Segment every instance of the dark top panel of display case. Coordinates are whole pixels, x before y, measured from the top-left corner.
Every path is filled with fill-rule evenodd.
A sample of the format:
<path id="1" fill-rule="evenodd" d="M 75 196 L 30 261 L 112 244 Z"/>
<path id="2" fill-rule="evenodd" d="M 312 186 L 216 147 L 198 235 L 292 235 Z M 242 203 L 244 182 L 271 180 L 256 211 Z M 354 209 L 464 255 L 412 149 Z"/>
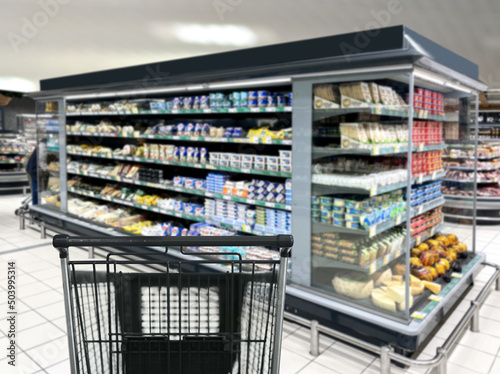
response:
<path id="1" fill-rule="evenodd" d="M 412 62 L 424 56 L 429 57 L 435 61 L 473 79 L 478 79 L 478 69 L 476 65 L 403 26 L 390 27 L 267 46 L 149 64 L 43 80 L 39 83 L 42 91 L 59 91 L 63 92 L 83 90 L 93 87 L 104 87 L 125 88 L 141 83 L 150 86 L 147 81 L 154 81 L 156 86 L 172 83 L 208 82 L 217 79 L 240 79 L 317 72 L 364 66 Z"/>

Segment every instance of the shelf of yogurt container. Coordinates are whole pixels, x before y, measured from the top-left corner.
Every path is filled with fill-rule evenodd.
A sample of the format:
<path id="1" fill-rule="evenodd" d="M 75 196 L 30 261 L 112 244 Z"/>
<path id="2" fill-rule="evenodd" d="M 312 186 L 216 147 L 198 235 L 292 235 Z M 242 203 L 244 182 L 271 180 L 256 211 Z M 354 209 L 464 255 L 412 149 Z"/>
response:
<path id="1" fill-rule="evenodd" d="M 112 176 L 102 175 L 97 173 L 84 171 L 68 170 L 68 174 L 73 175 L 87 176 L 89 177 L 107 180 L 153 188 L 162 190 L 179 192 L 189 194 L 213 198 L 223 200 L 227 200 L 252 205 L 261 206 L 278 209 L 291 211 L 291 205 L 282 204 L 268 201 L 263 201 L 218 193 L 208 191 L 199 189 L 182 187 L 171 184 L 147 182 L 131 178 L 124 178 L 117 176 Z"/>
<path id="2" fill-rule="evenodd" d="M 258 175 L 273 176 L 285 178 L 291 178 L 291 172 L 263 170 L 249 168 L 245 168 L 218 166 L 207 164 L 176 161 L 161 160 L 157 159 L 129 156 L 114 155 L 111 153 L 93 153 L 90 151 L 83 152 L 73 151 L 68 151 L 67 154 L 70 155 L 90 157 L 114 160 L 119 160 L 146 163 L 165 165 L 180 166 L 192 168 L 214 170 L 224 171 L 247 174 Z"/>

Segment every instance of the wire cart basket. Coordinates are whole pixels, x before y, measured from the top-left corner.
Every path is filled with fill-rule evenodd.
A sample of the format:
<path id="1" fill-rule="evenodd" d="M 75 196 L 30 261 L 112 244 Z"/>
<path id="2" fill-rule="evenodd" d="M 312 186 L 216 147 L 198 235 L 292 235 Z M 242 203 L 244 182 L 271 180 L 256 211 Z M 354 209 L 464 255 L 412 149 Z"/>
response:
<path id="1" fill-rule="evenodd" d="M 202 373 L 206 374 L 279 373 L 287 267 L 294 237 L 287 235 L 270 236 L 202 237 L 70 237 L 66 235 L 55 235 L 53 244 L 60 254 L 72 374 L 117 374 Z M 160 246 L 166 248 L 164 253 L 125 252 L 107 254 L 106 259 L 70 261 L 68 247 L 128 247 Z M 201 252 L 185 251 L 187 247 L 244 247 L 248 246 L 270 247 L 279 248 L 276 256 L 268 260 L 242 260 L 241 253 L 214 251 Z M 169 247 L 180 247 L 179 260 L 173 260 L 167 256 Z M 149 272 L 133 271 L 131 265 L 146 265 Z"/>

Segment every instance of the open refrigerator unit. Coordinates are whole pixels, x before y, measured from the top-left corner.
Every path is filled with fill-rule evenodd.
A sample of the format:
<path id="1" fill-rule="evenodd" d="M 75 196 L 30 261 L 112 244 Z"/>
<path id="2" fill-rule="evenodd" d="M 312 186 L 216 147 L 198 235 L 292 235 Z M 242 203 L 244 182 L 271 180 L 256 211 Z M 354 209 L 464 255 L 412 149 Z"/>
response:
<path id="1" fill-rule="evenodd" d="M 216 56 L 161 63 L 155 68 L 172 73 L 152 86 L 138 84 L 146 66 L 124 69 L 123 76 L 106 72 L 42 81 L 42 91 L 34 95 L 43 109 L 49 103 L 57 103 L 60 187 L 55 203 L 46 199 L 31 212 L 49 223 L 80 234 L 139 235 L 269 235 L 291 232 L 295 238 L 286 303 L 286 311 L 379 344 L 389 344 L 405 353 L 415 351 L 469 287 L 485 258 L 474 247 L 475 226 L 446 225 L 443 219 L 443 152 L 447 149 L 442 134 L 447 116 L 444 101 L 458 98 L 461 106 L 477 101 L 477 92 L 485 89 L 477 80 L 477 66 L 403 27 L 382 28 L 360 52 L 347 56 L 339 46 L 356 43 L 360 34 L 356 33 L 254 49 L 250 61 L 246 50 Z M 265 258 L 273 253 L 246 253 L 248 259 Z"/>
<path id="2" fill-rule="evenodd" d="M 445 217 L 452 222 L 471 223 L 475 217 L 477 223 L 486 224 L 497 224 L 500 220 L 500 189 L 499 185 L 500 177 L 500 139 L 497 134 L 497 123 L 500 112 L 490 111 L 480 111 L 478 115 L 474 108 L 463 105 L 458 115 L 458 121 L 446 123 L 448 131 L 444 133 L 447 146 L 444 156 L 444 166 L 446 170 L 445 182 L 443 191 L 446 201 L 444 209 Z M 477 183 L 477 191 L 472 187 Z"/>

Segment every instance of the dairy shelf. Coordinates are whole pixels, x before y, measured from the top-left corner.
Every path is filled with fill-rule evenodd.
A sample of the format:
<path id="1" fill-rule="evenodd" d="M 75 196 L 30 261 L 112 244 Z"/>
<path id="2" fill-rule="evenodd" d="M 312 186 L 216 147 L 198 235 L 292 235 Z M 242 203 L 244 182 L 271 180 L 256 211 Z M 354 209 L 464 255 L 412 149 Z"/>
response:
<path id="1" fill-rule="evenodd" d="M 347 149 L 328 147 L 313 147 L 312 154 L 313 159 L 332 156 L 349 155 L 364 155 L 368 156 L 389 155 L 393 155 L 407 153 L 408 149 L 407 145 L 402 145 L 396 144 L 394 145 L 378 145 L 368 148 L 355 148 Z M 427 146 L 422 143 L 417 146 L 412 146 L 412 152 L 423 152 L 441 150 L 446 148 L 446 144 L 432 145 Z"/>
<path id="2" fill-rule="evenodd" d="M 189 141 L 200 142 L 225 143 L 250 144 L 258 144 L 281 145 L 292 145 L 292 140 L 284 139 L 273 139 L 269 136 L 263 137 L 238 138 L 222 137 L 195 136 L 181 135 L 165 135 L 143 134 L 135 133 L 131 134 L 113 133 L 102 133 L 82 132 L 68 131 L 66 135 L 93 137 L 126 138 L 133 139 L 172 140 Z"/>
<path id="3" fill-rule="evenodd" d="M 81 172 L 69 171 L 66 173 L 73 175 L 77 175 L 118 182 L 153 188 L 162 190 L 179 192 L 189 194 L 224 200 L 228 200 L 251 205 L 263 206 L 265 207 L 283 210 L 291 211 L 291 205 L 288 205 L 245 198 L 220 194 L 202 190 L 191 189 L 187 188 L 170 185 L 148 182 L 127 178 L 109 176 L 101 175 L 97 173 L 87 172 L 85 171 Z"/>
<path id="4" fill-rule="evenodd" d="M 156 207 L 149 206 L 136 203 L 126 200 L 115 198 L 108 195 L 103 195 L 90 191 L 69 187 L 68 192 L 105 201 L 149 211 L 159 213 L 170 216 L 173 216 L 194 221 L 203 222 L 204 220 L 204 216 L 199 216 L 182 213 L 172 210 L 163 209 Z"/>
<path id="5" fill-rule="evenodd" d="M 258 230 L 244 224 L 238 224 L 226 222 L 221 217 L 203 216 L 199 216 L 182 213 L 172 210 L 163 209 L 135 203 L 127 200 L 119 199 L 106 195 L 102 195 L 89 191 L 69 187 L 68 192 L 87 197 L 93 198 L 118 204 L 152 212 L 163 214 L 169 216 L 185 219 L 198 222 L 205 222 L 219 227 L 247 233 L 254 235 L 270 235 L 283 234 L 288 233 L 283 230 L 283 232 L 271 232 L 263 230 Z"/>
<path id="6" fill-rule="evenodd" d="M 189 114 L 213 114 L 224 113 L 222 114 L 231 113 L 263 113 L 286 112 L 292 112 L 292 106 L 281 106 L 277 107 L 252 107 L 230 108 L 221 108 L 199 109 L 190 109 L 168 110 L 149 110 L 127 111 L 109 111 L 87 112 L 67 112 L 66 117 L 83 116 L 101 116 L 124 115 L 159 115 L 182 114 L 180 115 Z"/>
<path id="7" fill-rule="evenodd" d="M 286 172 L 271 171 L 265 170 L 252 169 L 229 167 L 209 165 L 211 164 L 192 163 L 179 161 L 158 160 L 132 156 L 123 156 L 108 154 L 96 154 L 89 152 L 67 152 L 68 155 L 72 155 L 90 157 L 105 159 L 138 162 L 142 163 L 166 165 L 187 167 L 192 168 L 212 170 L 225 171 L 237 173 L 256 175 L 274 176 L 284 178 L 291 178 L 292 173 Z"/>
<path id="8" fill-rule="evenodd" d="M 328 109 L 317 109 L 313 111 L 313 120 L 316 121 L 336 116 L 359 113 L 368 113 L 373 115 L 377 115 L 390 117 L 407 118 L 409 117 L 408 106 L 394 108 L 379 106 L 371 106 L 369 107 L 360 107 Z M 419 116 L 419 114 L 414 111 L 413 118 L 420 119 L 424 119 L 438 121 L 445 121 L 447 116 L 439 116 L 424 114 Z"/>
<path id="9" fill-rule="evenodd" d="M 382 223 L 370 226 L 369 229 L 356 229 L 338 226 L 312 221 L 312 233 L 318 233 L 331 232 L 345 234 L 351 234 L 370 237 L 371 238 L 403 223 L 406 222 L 407 217 L 407 213 L 402 213 L 395 218 Z M 410 215 L 410 219 L 423 214 L 437 207 L 444 205 L 445 201 L 442 197 L 423 204 L 416 208 L 412 208 Z"/>
<path id="10" fill-rule="evenodd" d="M 313 194 L 317 196 L 324 194 L 338 194 L 342 193 L 363 194 L 371 196 L 374 196 L 393 191 L 407 187 L 407 182 L 405 181 L 396 184 L 381 186 L 373 186 L 369 189 L 368 189 L 330 185 L 313 182 L 312 184 L 313 188 Z M 412 180 L 412 184 L 420 184 L 431 181 L 440 180 L 445 176 L 445 172 L 434 172 L 430 175 L 420 175 Z"/>

